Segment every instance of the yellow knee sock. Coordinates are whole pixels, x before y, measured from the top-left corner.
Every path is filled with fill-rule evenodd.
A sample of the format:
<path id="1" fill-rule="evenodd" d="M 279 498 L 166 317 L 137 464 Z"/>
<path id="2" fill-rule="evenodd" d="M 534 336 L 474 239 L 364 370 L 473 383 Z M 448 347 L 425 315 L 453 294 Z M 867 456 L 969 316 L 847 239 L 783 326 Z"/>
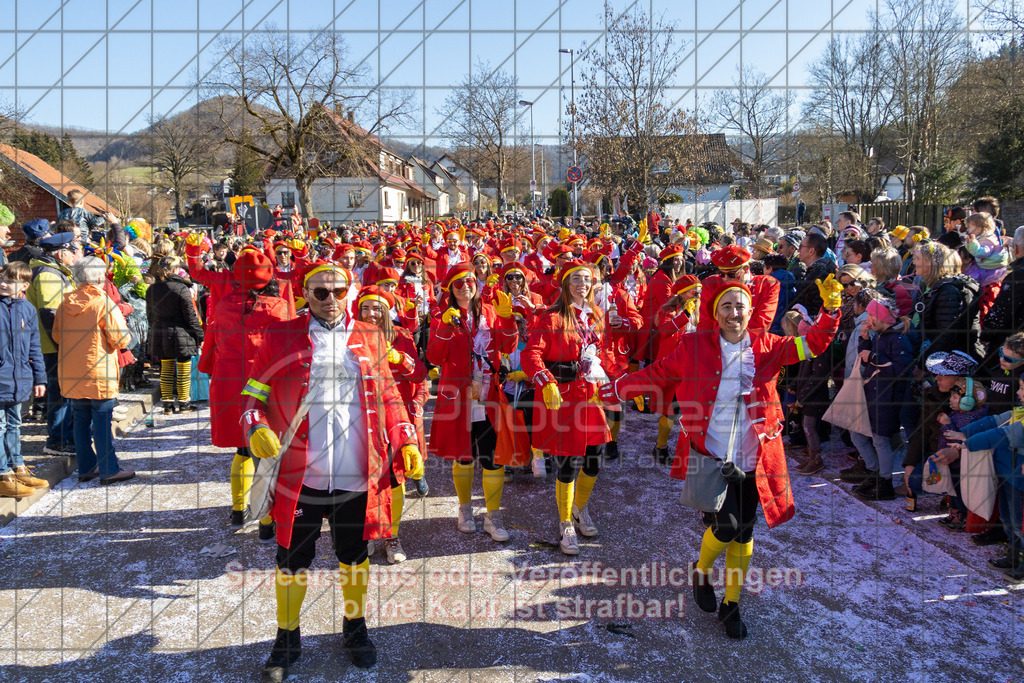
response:
<path id="1" fill-rule="evenodd" d="M 244 510 L 249 501 L 249 491 L 252 485 L 255 468 L 252 458 L 237 454 L 233 458 L 230 471 L 230 477 L 232 504 L 232 510 L 237 511 Z"/>
<path id="2" fill-rule="evenodd" d="M 581 509 L 587 505 L 590 496 L 596 482 L 596 476 L 591 476 L 584 473 L 580 472 L 577 477 L 575 484 L 574 495 L 574 502 L 577 507 Z"/>
<path id="3" fill-rule="evenodd" d="M 474 471 L 474 462 L 462 463 L 453 460 L 452 466 L 453 480 L 460 506 L 471 502 Z"/>
<path id="4" fill-rule="evenodd" d="M 489 512 L 497 511 L 500 507 L 503 490 L 504 476 L 504 468 L 500 468 L 494 470 L 482 469 L 482 485 L 484 493 L 486 509 Z"/>
<path id="5" fill-rule="evenodd" d="M 696 564 L 697 569 L 706 574 L 710 572 L 716 559 L 726 548 L 729 544 L 718 540 L 714 535 L 711 528 L 709 526 L 704 534 L 700 551 L 699 558 Z"/>
<path id="6" fill-rule="evenodd" d="M 611 436 L 611 440 L 614 442 L 617 442 L 619 431 L 622 423 L 621 419 L 613 421 L 609 419 L 609 428 Z"/>
<path id="7" fill-rule="evenodd" d="M 539 458 L 543 458 L 544 456 L 544 452 L 536 448 L 531 447 L 532 455 L 533 459 Z"/>
<path id="8" fill-rule="evenodd" d="M 294 630 L 299 627 L 299 618 L 301 607 L 307 588 L 307 575 L 304 570 L 293 574 L 277 569 L 275 577 L 275 587 L 277 607 L 277 620 L 279 629 Z"/>
<path id="9" fill-rule="evenodd" d="M 750 564 L 752 554 L 753 540 L 745 543 L 734 541 L 730 543 L 726 551 L 726 587 L 724 599 L 727 602 L 738 603 L 739 598 L 745 576 Z"/>
<path id="10" fill-rule="evenodd" d="M 176 364 L 177 377 L 176 379 L 177 395 L 180 402 L 187 403 L 190 401 L 191 377 L 191 360 L 185 362 Z"/>
<path id="11" fill-rule="evenodd" d="M 642 396 L 637 396 L 633 399 L 636 406 L 639 411 L 643 411 L 645 403 L 645 397 L 641 395 Z"/>
<path id="12" fill-rule="evenodd" d="M 564 483 L 560 481 L 556 481 L 556 501 L 558 510 L 559 520 L 565 522 L 571 521 L 571 512 L 574 500 L 574 482 Z"/>
<path id="13" fill-rule="evenodd" d="M 273 520 L 272 516 L 269 514 L 264 517 L 265 518 L 260 519 L 259 523 L 262 525 L 268 525 L 273 524 Z"/>
<path id="14" fill-rule="evenodd" d="M 391 507 L 392 517 L 392 536 L 397 538 L 399 530 L 399 526 L 404 507 L 405 493 L 404 484 L 391 488 L 391 497 L 392 503 Z"/>
<path id="15" fill-rule="evenodd" d="M 360 563 L 355 565 L 340 564 L 340 582 L 342 587 L 344 602 L 344 616 L 348 619 L 364 618 L 368 576 L 369 558 Z"/>
<path id="16" fill-rule="evenodd" d="M 165 402 L 169 402 L 174 400 L 175 359 L 161 359 L 160 364 L 160 380 L 161 400 Z"/>
<path id="17" fill-rule="evenodd" d="M 656 447 L 661 448 L 667 448 L 672 425 L 672 419 L 666 416 L 660 416 L 658 424 L 658 433 Z"/>

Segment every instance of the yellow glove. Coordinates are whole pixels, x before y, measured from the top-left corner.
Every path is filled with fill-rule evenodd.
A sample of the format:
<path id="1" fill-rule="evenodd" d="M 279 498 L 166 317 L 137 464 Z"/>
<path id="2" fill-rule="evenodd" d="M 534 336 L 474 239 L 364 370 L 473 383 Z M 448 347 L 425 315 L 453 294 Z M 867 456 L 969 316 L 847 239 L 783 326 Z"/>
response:
<path id="1" fill-rule="evenodd" d="M 304 247 L 304 243 L 298 239 L 293 238 L 286 240 L 286 244 L 292 249 L 296 250 L 300 250 Z"/>
<path id="2" fill-rule="evenodd" d="M 610 225 L 606 222 L 601 224 L 600 228 L 599 237 L 607 237 L 609 233 Z"/>
<path id="3" fill-rule="evenodd" d="M 402 354 L 396 350 L 392 347 L 389 347 L 387 353 L 387 359 L 389 363 L 393 365 L 397 365 L 401 363 L 403 359 Z"/>
<path id="4" fill-rule="evenodd" d="M 544 404 L 549 410 L 558 410 L 561 406 L 563 402 L 558 386 L 553 382 L 544 386 L 542 392 Z"/>
<path id="5" fill-rule="evenodd" d="M 649 243 L 649 234 L 648 230 L 647 221 L 645 217 L 639 225 L 638 241 L 643 244 Z"/>
<path id="6" fill-rule="evenodd" d="M 842 304 L 842 300 L 841 296 L 843 287 L 835 278 L 834 274 L 830 274 L 823 283 L 820 279 L 815 281 L 822 299 L 824 308 L 836 310 L 840 308 Z"/>
<path id="7" fill-rule="evenodd" d="M 423 459 L 418 447 L 415 445 L 409 445 L 402 447 L 401 452 L 404 462 L 405 475 L 409 478 L 418 479 L 422 477 L 424 473 L 424 464 Z"/>
<path id="8" fill-rule="evenodd" d="M 416 302 L 407 298 L 404 308 L 405 311 L 410 311 L 416 308 Z"/>
<path id="9" fill-rule="evenodd" d="M 491 286 L 495 286 L 498 282 L 498 274 L 491 274 L 486 281 L 486 285 Z"/>
<path id="10" fill-rule="evenodd" d="M 564 227 L 559 230 L 559 242 L 564 243 L 572 236 L 572 232 L 568 228 Z"/>
<path id="11" fill-rule="evenodd" d="M 697 298 L 693 298 L 688 300 L 684 302 L 684 309 L 688 316 L 692 317 L 694 312 L 696 309 L 699 300 Z"/>
<path id="12" fill-rule="evenodd" d="M 518 382 L 526 381 L 527 377 L 526 372 L 516 370 L 508 373 L 507 377 L 507 381 Z"/>
<path id="13" fill-rule="evenodd" d="M 250 434 L 248 438 L 249 442 L 249 449 L 253 456 L 259 458 L 269 458 L 278 457 L 281 446 L 279 438 L 268 426 L 260 424 Z"/>
<path id="14" fill-rule="evenodd" d="M 198 233 L 190 233 L 186 238 L 186 244 L 192 246 L 200 246 L 202 239 L 202 235 Z"/>
<path id="15" fill-rule="evenodd" d="M 446 324 L 459 324 L 461 313 L 459 309 L 453 307 L 446 310 L 442 317 L 442 322 Z"/>
<path id="16" fill-rule="evenodd" d="M 433 367 L 428 372 L 428 377 L 432 380 L 438 380 L 440 373 L 438 367 Z"/>
<path id="17" fill-rule="evenodd" d="M 495 297 L 495 311 L 500 318 L 507 319 L 511 318 L 513 314 L 511 299 L 504 291 L 497 291 Z"/>

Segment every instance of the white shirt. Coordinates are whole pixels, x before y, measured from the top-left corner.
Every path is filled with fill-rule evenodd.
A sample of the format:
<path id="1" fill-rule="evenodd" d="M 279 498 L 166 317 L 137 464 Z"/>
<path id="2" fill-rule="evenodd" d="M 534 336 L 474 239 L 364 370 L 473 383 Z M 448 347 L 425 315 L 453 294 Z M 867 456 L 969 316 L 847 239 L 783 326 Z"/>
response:
<path id="1" fill-rule="evenodd" d="M 705 445 L 708 453 L 720 459 L 733 462 L 745 472 L 752 472 L 756 469 L 759 440 L 751 422 L 741 395 L 742 387 L 741 375 L 743 367 L 743 353 L 750 345 L 749 335 L 737 343 L 733 344 L 720 337 L 722 361 L 722 373 L 715 402 L 705 438 Z M 730 437 L 733 450 L 729 451 Z M 732 435 L 734 423 L 736 432 Z"/>
<path id="2" fill-rule="evenodd" d="M 308 416 L 308 440 L 306 469 L 303 484 L 318 490 L 366 491 L 368 487 L 367 428 L 366 417 L 362 403 L 362 384 L 359 363 L 347 345 L 353 322 L 349 320 L 329 330 L 311 315 L 309 329 L 312 351 L 308 400 L 312 401 Z"/>

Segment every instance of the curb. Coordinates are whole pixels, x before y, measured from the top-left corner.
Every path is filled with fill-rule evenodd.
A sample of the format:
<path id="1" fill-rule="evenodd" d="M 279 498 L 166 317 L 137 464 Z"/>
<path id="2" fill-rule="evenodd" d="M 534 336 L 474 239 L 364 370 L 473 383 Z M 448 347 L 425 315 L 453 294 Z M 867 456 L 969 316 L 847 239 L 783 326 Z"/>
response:
<path id="1" fill-rule="evenodd" d="M 47 486 L 36 490 L 32 495 L 19 500 L 12 498 L 0 498 L 0 528 L 8 525 L 77 469 L 77 459 L 73 456 L 54 456 L 33 466 L 33 475 L 47 481 Z M 119 405 L 126 407 L 126 418 L 112 423 L 112 430 L 115 437 L 123 438 L 134 428 L 159 399 L 159 385 L 139 394 L 130 394 L 123 398 L 119 398 Z"/>

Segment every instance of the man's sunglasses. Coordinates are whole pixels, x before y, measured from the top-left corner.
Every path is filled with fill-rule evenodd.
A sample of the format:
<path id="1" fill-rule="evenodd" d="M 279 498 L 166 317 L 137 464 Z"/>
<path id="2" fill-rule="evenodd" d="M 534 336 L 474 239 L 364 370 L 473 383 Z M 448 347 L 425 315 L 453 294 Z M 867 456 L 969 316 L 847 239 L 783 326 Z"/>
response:
<path id="1" fill-rule="evenodd" d="M 1016 363 L 1024 360 L 1024 358 L 1017 358 L 1006 355 L 1000 346 L 999 353 L 1000 358 L 1010 363 Z"/>
<path id="2" fill-rule="evenodd" d="M 281 250 L 276 252 L 275 252 L 277 256 L 288 255 L 290 255 L 291 252 L 287 250 Z"/>
<path id="3" fill-rule="evenodd" d="M 339 288 L 331 289 L 320 287 L 312 288 L 312 293 L 316 300 L 321 301 L 327 300 L 328 296 L 333 295 L 334 300 L 342 300 L 346 297 L 348 289 L 346 288 Z"/>

